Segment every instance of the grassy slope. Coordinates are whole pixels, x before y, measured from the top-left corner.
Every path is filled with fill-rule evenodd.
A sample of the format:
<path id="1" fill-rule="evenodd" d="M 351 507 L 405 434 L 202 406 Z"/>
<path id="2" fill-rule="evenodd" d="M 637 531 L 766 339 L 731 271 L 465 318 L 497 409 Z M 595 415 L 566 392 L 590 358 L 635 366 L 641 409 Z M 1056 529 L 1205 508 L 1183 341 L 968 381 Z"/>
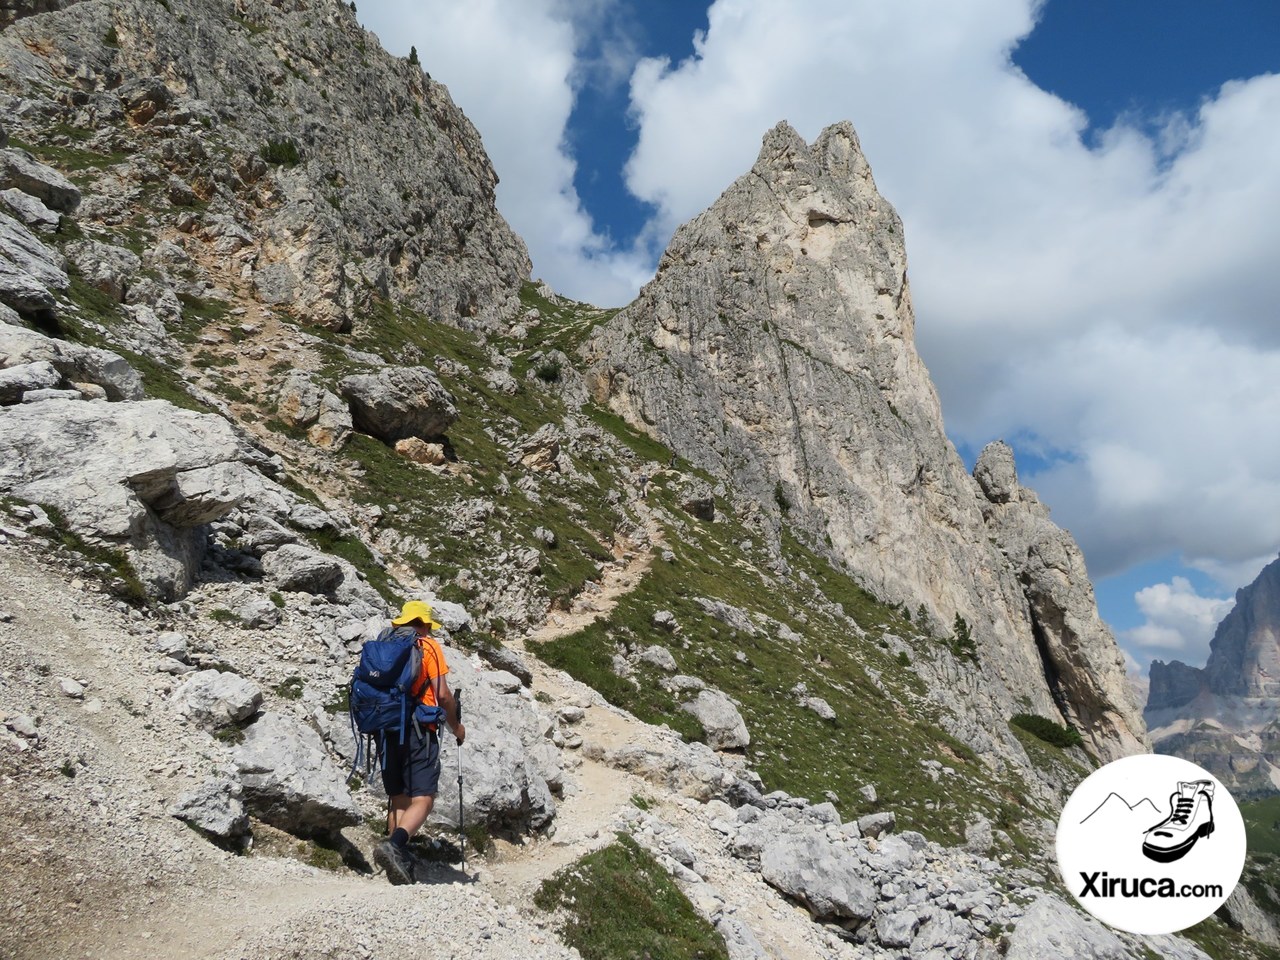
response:
<path id="1" fill-rule="evenodd" d="M 542 646 L 539 655 L 599 689 L 612 701 L 650 722 L 665 723 L 693 739 L 701 735 L 697 724 L 661 686 L 659 671 L 641 662 L 637 668 L 638 685 L 616 676 L 610 667 L 615 653 L 660 644 L 672 651 L 681 673 L 698 677 L 737 699 L 753 740 L 746 753 L 768 786 L 821 801 L 828 790 L 837 794 L 842 815 L 852 817 L 883 808 L 895 810 L 902 825 L 948 843 L 962 840 L 964 826 L 980 812 L 1007 829 L 1028 813 L 1019 781 L 999 782 L 974 754 L 938 727 L 936 708 L 925 700 L 922 682 L 889 648 L 888 635 L 909 639 L 917 657 L 951 656 L 942 643 L 920 635 L 896 609 L 883 605 L 799 543 L 788 538 L 784 551 L 792 573 L 783 577 L 769 571 L 764 551 L 750 543 L 748 532 L 723 510 L 713 523 L 700 522 L 679 512 L 670 472 L 654 478 L 649 499 L 670 517 L 665 534 L 675 559 L 657 562 L 635 591 L 622 598 L 610 617 L 576 634 Z M 717 599 L 784 623 L 803 638 L 799 643 L 784 642 L 774 631 L 738 632 L 706 613 L 695 598 Z M 838 714 L 832 722 L 799 705 L 790 691 L 802 681 L 811 696 L 824 698 Z M 920 767 L 922 759 L 936 759 L 957 772 L 934 782 Z M 651 622 L 659 609 L 673 612 L 681 630 L 674 636 Z M 879 796 L 875 806 L 861 800 L 857 788 L 874 783 Z M 1046 755 L 1066 755 L 1043 744 Z"/>
<path id="2" fill-rule="evenodd" d="M 727 960 L 728 954 L 720 936 L 694 909 L 662 867 L 630 837 L 620 834 L 614 843 L 584 857 L 544 882 L 534 897 L 534 904 L 545 911 L 561 911 L 564 942 L 578 949 L 586 960 L 651 957 L 666 960 Z"/>

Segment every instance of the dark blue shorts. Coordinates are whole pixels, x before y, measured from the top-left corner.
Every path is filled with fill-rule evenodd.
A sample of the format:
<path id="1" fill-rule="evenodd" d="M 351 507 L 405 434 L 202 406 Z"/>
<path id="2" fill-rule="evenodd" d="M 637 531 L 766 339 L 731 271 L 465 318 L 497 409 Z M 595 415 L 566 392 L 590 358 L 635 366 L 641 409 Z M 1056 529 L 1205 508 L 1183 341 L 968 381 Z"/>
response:
<path id="1" fill-rule="evenodd" d="M 389 735 L 384 747 L 382 779 L 384 788 L 388 796 L 407 795 L 411 797 L 435 796 L 438 790 L 441 767 L 438 734 L 423 727 L 421 737 L 416 726 L 411 726 L 404 744 L 400 744 L 396 735 Z"/>

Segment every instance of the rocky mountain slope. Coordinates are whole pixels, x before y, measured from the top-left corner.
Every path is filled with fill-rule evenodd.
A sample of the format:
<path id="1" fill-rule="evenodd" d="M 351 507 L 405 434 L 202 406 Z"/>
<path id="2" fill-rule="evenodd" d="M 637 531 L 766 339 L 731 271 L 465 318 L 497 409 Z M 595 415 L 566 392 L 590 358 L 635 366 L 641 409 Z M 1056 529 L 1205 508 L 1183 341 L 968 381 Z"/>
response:
<path id="1" fill-rule="evenodd" d="M 767 134 L 754 169 L 732 185 L 711 208 L 678 231 L 652 280 L 636 302 L 595 333 L 587 347 L 594 395 L 699 466 L 727 479 L 766 542 L 778 542 L 784 525 L 858 576 L 868 589 L 916 614 L 935 632 L 967 631 L 977 640 L 981 675 L 967 702 L 996 704 L 979 721 L 986 727 L 1013 703 L 1079 728 L 1096 755 L 1108 760 L 1143 747 L 1143 725 L 1126 691 L 1118 648 L 1096 611 L 1082 556 L 1069 535 L 1055 527 L 1033 493 L 1017 484 L 1012 453 L 1003 443 L 984 452 L 974 481 L 945 436 L 936 392 L 917 353 L 901 220 L 877 190 L 853 129 L 847 123 L 828 128 L 811 147 L 784 123 Z"/>
<path id="2" fill-rule="evenodd" d="M 900 227 L 884 202 L 870 227 L 829 202 L 834 269 L 766 315 L 744 288 L 732 317 L 786 331 L 787 377 L 767 379 L 803 412 L 839 402 L 861 438 L 863 509 L 947 559 L 927 578 L 906 544 L 852 552 L 854 513 L 820 522 L 819 475 L 837 500 L 848 455 L 798 431 L 822 472 L 799 471 L 785 449 L 719 446 L 710 423 L 737 424 L 689 394 L 659 431 L 625 390 L 626 331 L 645 316 L 706 317 L 677 297 L 684 262 L 719 262 L 715 236 L 699 248 L 682 232 L 642 300 L 621 314 L 571 303 L 530 282 L 523 246 L 492 207 L 493 177 L 477 134 L 420 67 L 387 56 L 337 0 L 85 0 L 48 13 L 27 5 L 0 40 L 0 521 L 0 956 L 392 957 L 420 947 L 424 909 L 438 938 L 474 957 L 573 957 L 575 904 L 535 907 L 610 850 L 669 879 L 688 914 L 729 957 L 1049 956 L 1071 942 L 1107 956 L 1205 957 L 1185 939 L 1116 937 L 1065 904 L 1048 848 L 1060 799 L 1100 759 L 1137 745 L 1142 729 L 1110 690 L 1110 663 L 1078 552 L 1016 476 L 1008 448 L 988 448 L 973 480 L 956 471 L 927 378 L 909 342 L 909 297 L 900 277 L 883 296 L 868 264 L 902 265 Z M 346 780 L 353 751 L 343 692 L 360 645 L 406 597 L 430 598 L 444 623 L 452 681 L 464 693 L 470 737 L 444 759 L 463 776 L 469 883 L 457 867 L 458 781 L 446 771 L 418 886 L 392 889 L 368 867 L 385 804 L 376 781 Z M 849 127 L 808 148 L 783 127 L 765 139 L 791 197 L 807 175 L 826 193 L 867 201 L 874 189 Z M 1054 747 L 1012 721 L 1021 713 L 1077 724 L 1089 749 Z M 873 353 L 880 386 L 819 373 L 818 355 L 847 356 Z M 897 300 L 898 344 L 852 315 L 886 296 Z M 980 602 L 941 576 L 963 560 L 1004 599 Z M 1265 954 L 1215 921 L 1195 934 L 1216 953 Z M 914 494 L 891 482 L 907 451 L 935 474 Z M 745 389 L 737 366 L 716 375 L 689 362 L 703 389 Z M 814 330 L 820 279 L 842 321 Z M 773 222 L 782 214 L 759 197 L 740 213 Z M 891 422 L 845 396 L 883 395 Z"/>
<path id="3" fill-rule="evenodd" d="M 1150 671 L 1150 692 L 1145 713 L 1156 751 L 1186 757 L 1210 770 L 1239 796 L 1266 796 L 1280 791 L 1280 711 L 1276 699 L 1278 658 L 1280 654 L 1280 559 L 1266 566 L 1253 583 L 1237 591 L 1236 605 L 1219 625 L 1212 640 L 1209 658 L 1204 668 L 1195 668 L 1176 660 L 1169 663 L 1153 661 Z"/>

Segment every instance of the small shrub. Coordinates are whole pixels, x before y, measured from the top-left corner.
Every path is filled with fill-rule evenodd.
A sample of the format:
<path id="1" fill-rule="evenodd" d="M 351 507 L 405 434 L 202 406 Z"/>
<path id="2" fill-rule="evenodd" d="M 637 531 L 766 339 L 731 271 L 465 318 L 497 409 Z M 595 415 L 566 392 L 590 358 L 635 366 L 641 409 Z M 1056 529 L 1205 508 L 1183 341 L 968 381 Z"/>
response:
<path id="1" fill-rule="evenodd" d="M 562 364 L 558 357 L 552 357 L 542 360 L 534 369 L 535 375 L 544 382 L 549 383 L 554 383 L 559 381 L 562 373 Z"/>
<path id="2" fill-rule="evenodd" d="M 113 24 L 106 32 L 103 37 L 103 43 L 107 46 L 114 48 L 119 48 L 119 38 L 116 28 Z"/>
<path id="3" fill-rule="evenodd" d="M 304 682 L 302 678 L 298 676 L 292 676 L 274 688 L 274 692 L 283 699 L 296 701 L 302 698 L 304 686 Z"/>
<path id="4" fill-rule="evenodd" d="M 911 660 L 908 654 L 904 651 L 900 651 L 897 656 L 897 662 L 904 667 L 909 667 L 911 663 Z"/>
<path id="5" fill-rule="evenodd" d="M 411 65 L 418 66 L 420 63 L 418 54 L 416 50 L 416 46 L 412 46 L 408 57 L 408 61 Z"/>
<path id="6" fill-rule="evenodd" d="M 949 644 L 952 651 L 957 657 L 977 661 L 977 646 L 971 632 L 970 626 L 962 615 L 957 612 L 953 625 L 953 635 Z"/>
<path id="7" fill-rule="evenodd" d="M 1045 717 L 1034 714 L 1020 713 L 1011 718 L 1011 723 L 1023 729 L 1045 742 L 1061 748 L 1078 747 L 1083 746 L 1083 740 L 1078 730 L 1072 727 L 1065 727 Z"/>
<path id="8" fill-rule="evenodd" d="M 656 860 L 630 837 L 620 833 L 616 843 L 590 854 L 545 880 L 534 896 L 534 904 L 544 911 L 560 911 L 566 922 L 562 934 L 565 943 L 574 947 L 588 960 L 630 957 L 650 957 L 668 960 L 728 960 L 724 941 L 698 913 Z"/>
<path id="9" fill-rule="evenodd" d="M 214 738 L 228 745 L 237 745 L 243 743 L 245 738 L 244 733 L 241 727 L 237 725 L 230 725 L 219 728 L 213 732 Z"/>
<path id="10" fill-rule="evenodd" d="M 225 624 L 239 622 L 239 618 L 229 609 L 218 607 L 213 610 L 209 613 L 209 617 L 216 622 Z"/>
<path id="11" fill-rule="evenodd" d="M 284 609 L 285 605 L 285 601 L 282 595 L 278 591 L 270 593 L 270 600 L 278 609 Z"/>
<path id="12" fill-rule="evenodd" d="M 286 139 L 277 140 L 272 138 L 260 151 L 260 155 L 266 162 L 276 165 L 290 167 L 296 166 L 300 161 L 300 154 L 296 145 L 292 140 Z"/>

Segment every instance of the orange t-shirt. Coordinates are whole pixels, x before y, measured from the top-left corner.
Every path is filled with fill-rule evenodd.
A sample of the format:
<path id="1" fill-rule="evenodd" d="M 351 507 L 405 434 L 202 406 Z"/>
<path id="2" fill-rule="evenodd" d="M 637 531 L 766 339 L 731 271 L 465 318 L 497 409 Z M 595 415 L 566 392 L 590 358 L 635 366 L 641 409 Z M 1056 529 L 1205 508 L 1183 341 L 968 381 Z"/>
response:
<path id="1" fill-rule="evenodd" d="M 422 670 L 416 687 L 421 693 L 421 703 L 430 706 L 439 706 L 436 695 L 436 685 L 433 681 L 448 674 L 448 668 L 441 645 L 436 638 L 428 636 L 419 638 L 418 642 L 422 650 Z"/>

